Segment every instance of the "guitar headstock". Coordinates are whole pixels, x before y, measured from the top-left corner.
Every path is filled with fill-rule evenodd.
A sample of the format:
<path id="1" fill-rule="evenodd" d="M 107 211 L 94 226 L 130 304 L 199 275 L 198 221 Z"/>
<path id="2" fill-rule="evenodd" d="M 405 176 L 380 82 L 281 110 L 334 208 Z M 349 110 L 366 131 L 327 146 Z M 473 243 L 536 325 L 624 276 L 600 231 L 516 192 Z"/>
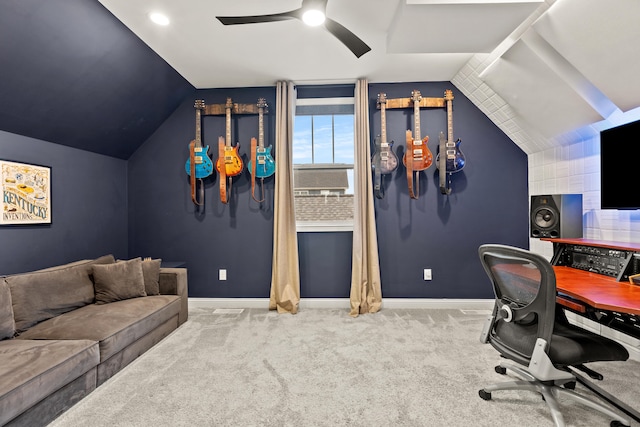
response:
<path id="1" fill-rule="evenodd" d="M 419 90 L 413 90 L 412 93 L 412 97 L 411 99 L 415 102 L 420 102 L 422 98 L 421 94 Z"/>
<path id="2" fill-rule="evenodd" d="M 198 110 L 202 110 L 205 109 L 205 101 L 201 99 L 195 101 L 194 108 Z"/>
<path id="3" fill-rule="evenodd" d="M 257 107 L 260 109 L 266 109 L 267 107 L 266 99 L 264 98 L 259 98 L 257 102 Z"/>
<path id="4" fill-rule="evenodd" d="M 226 109 L 230 109 L 233 108 L 233 104 L 232 99 L 231 97 L 227 97 L 225 107 Z"/>
<path id="5" fill-rule="evenodd" d="M 452 101 L 454 99 L 453 94 L 451 90 L 445 90 L 444 99 L 447 101 Z"/>
<path id="6" fill-rule="evenodd" d="M 385 105 L 386 107 L 387 99 L 386 94 L 384 93 L 379 93 L 378 96 L 377 103 L 379 108 L 381 105 Z"/>

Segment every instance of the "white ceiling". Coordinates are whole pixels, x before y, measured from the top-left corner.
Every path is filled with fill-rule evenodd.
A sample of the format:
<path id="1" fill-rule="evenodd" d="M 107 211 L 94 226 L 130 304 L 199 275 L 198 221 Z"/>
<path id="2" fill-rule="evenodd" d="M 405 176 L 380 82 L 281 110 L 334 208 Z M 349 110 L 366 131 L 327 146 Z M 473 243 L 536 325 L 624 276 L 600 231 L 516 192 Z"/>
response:
<path id="1" fill-rule="evenodd" d="M 269 86 L 280 80 L 291 80 L 298 84 L 350 82 L 365 76 L 370 82 L 473 81 L 472 86 L 457 87 L 474 101 L 473 92 L 491 92 L 507 103 L 520 126 L 500 127 L 517 142 L 513 135 L 534 133 L 549 139 L 640 107 L 640 0 L 328 0 L 326 15 L 349 29 L 371 47 L 371 51 L 357 58 L 323 27 L 308 27 L 298 20 L 230 26 L 224 26 L 214 17 L 281 13 L 300 8 L 303 0 L 99 0 L 104 6 L 197 88 Z M 172 22 L 166 28 L 155 25 L 148 18 L 149 12 L 163 11 Z M 478 61 L 483 66 L 472 75 L 462 75 Z"/>
<path id="2" fill-rule="evenodd" d="M 458 0 L 328 0 L 326 15 L 348 28 L 373 49 L 358 59 L 323 27 L 309 27 L 297 20 L 230 26 L 224 26 L 214 17 L 281 13 L 299 8 L 303 0 L 135 0 L 100 0 L 102 4 L 197 88 L 238 87 L 272 85 L 278 80 L 309 82 L 351 81 L 364 76 L 373 82 L 420 81 L 449 81 L 474 54 L 490 52 L 539 6 L 542 0 L 506 2 L 502 0 L 481 2 L 470 0 L 461 5 Z M 155 11 L 164 12 L 172 22 L 168 27 L 157 26 L 148 19 L 148 14 Z"/>

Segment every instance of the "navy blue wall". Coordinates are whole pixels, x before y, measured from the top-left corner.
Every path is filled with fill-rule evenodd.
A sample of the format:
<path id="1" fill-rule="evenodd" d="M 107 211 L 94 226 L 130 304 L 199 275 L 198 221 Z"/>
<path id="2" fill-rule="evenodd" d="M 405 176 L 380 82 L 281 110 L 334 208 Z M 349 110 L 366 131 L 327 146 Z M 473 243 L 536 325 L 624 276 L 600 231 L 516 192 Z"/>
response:
<path id="1" fill-rule="evenodd" d="M 52 166 L 53 183 L 52 226 L 0 227 L 0 274 L 8 274 L 111 253 L 118 257 L 150 256 L 187 263 L 191 297 L 268 297 L 270 288 L 273 216 L 273 177 L 265 181 L 266 201 L 260 204 L 251 199 L 249 174 L 234 178 L 231 202 L 226 206 L 219 201 L 217 176 L 205 180 L 205 207 L 196 209 L 190 199 L 189 181 L 184 169 L 189 143 L 195 136 L 194 99 L 204 99 L 207 104 L 224 103 L 227 96 L 240 103 L 255 103 L 258 97 L 265 97 L 271 109 L 265 117 L 265 142 L 272 145 L 275 137 L 275 87 L 199 90 L 193 99 L 187 99 L 127 161 L 3 132 L 0 133 L 0 158 Z M 454 91 L 454 135 L 463 139 L 461 147 L 468 160 L 464 170 L 453 176 L 453 193 L 447 197 L 440 195 L 435 165 L 422 173 L 419 200 L 409 200 L 403 167 L 385 180 L 386 198 L 375 201 L 383 292 L 384 297 L 484 298 L 492 295 L 477 258 L 476 250 L 481 243 L 495 242 L 528 247 L 527 156 L 450 83 L 376 84 L 370 85 L 371 136 L 380 132 L 380 115 L 375 103 L 378 92 L 385 92 L 388 98 L 408 97 L 415 88 L 428 97 L 441 97 L 446 88 Z M 351 233 L 299 233 L 301 297 L 348 297 L 351 271 Z M 387 110 L 387 131 L 399 155 L 403 153 L 405 130 L 413 128 L 413 110 L 391 110 Z M 232 140 L 241 142 L 240 155 L 247 161 L 250 137 L 257 136 L 258 116 L 239 115 L 232 118 Z M 446 131 L 446 110 L 424 108 L 421 112 L 422 134 L 430 136 L 430 149 L 435 155 L 439 131 Z M 216 159 L 217 137 L 225 134 L 225 116 L 203 116 L 203 144 L 211 146 L 211 158 Z M 433 281 L 422 281 L 422 268 L 433 269 Z M 220 267 L 228 270 L 228 281 L 217 280 Z"/>
<path id="2" fill-rule="evenodd" d="M 421 174 L 419 200 L 409 199 L 405 170 L 402 166 L 384 181 L 386 193 L 384 199 L 375 201 L 383 297 L 491 298 L 493 294 L 477 256 L 478 245 L 485 243 L 502 243 L 528 248 L 528 218 L 527 157 L 518 147 L 460 92 L 449 82 L 433 83 L 373 84 L 369 86 L 372 136 L 380 133 L 380 111 L 376 109 L 377 93 L 386 93 L 388 99 L 410 97 L 412 89 L 420 90 L 423 97 L 443 97 L 445 89 L 453 90 L 453 136 L 462 140 L 460 147 L 467 160 L 466 166 L 452 177 L 452 194 L 444 197 L 439 190 L 439 177 L 434 164 Z M 437 155 L 440 130 L 447 134 L 447 117 L 445 108 L 423 108 L 420 117 L 422 138 L 428 134 L 431 153 Z M 403 153 L 406 129 L 413 129 L 413 109 L 387 109 L 387 139 L 395 141 L 396 153 Z M 432 268 L 433 281 L 423 281 L 423 268 Z"/>
<path id="3" fill-rule="evenodd" d="M 442 97 L 446 88 L 454 91 L 454 135 L 463 139 L 461 147 L 468 160 L 465 169 L 453 176 L 453 193 L 446 198 L 439 193 L 435 165 L 422 173 L 419 200 L 409 200 L 406 179 L 402 166 L 385 181 L 386 197 L 376 203 L 376 210 L 383 292 L 384 297 L 487 298 L 493 294 L 477 259 L 477 248 L 481 243 L 493 242 L 528 247 L 527 156 L 449 82 L 432 83 L 372 84 L 370 88 L 371 136 L 380 132 L 380 116 L 375 104 L 378 92 L 385 92 L 388 98 L 410 97 L 412 89 L 419 89 L 425 97 Z M 246 172 L 233 180 L 233 200 L 226 206 L 219 201 L 217 176 L 205 180 L 206 207 L 197 210 L 190 199 L 189 182 L 184 170 L 189 143 L 194 137 L 194 99 L 204 99 L 207 104 L 224 103 L 228 95 L 239 103 L 255 103 L 258 97 L 265 97 L 273 112 L 275 107 L 275 87 L 199 90 L 193 99 L 186 100 L 178 109 L 129 160 L 129 256 L 154 256 L 169 261 L 184 261 L 189 269 L 190 297 L 268 297 L 271 273 L 273 210 L 273 178 L 266 180 L 267 199 L 261 205 L 251 199 L 249 176 Z M 351 233 L 299 233 L 301 297 L 345 297 L 349 295 L 351 271 Z M 396 141 L 395 148 L 403 151 L 405 131 L 413 128 L 413 109 L 387 111 L 387 137 Z M 239 115 L 232 118 L 232 139 L 241 142 L 240 153 L 247 161 L 250 137 L 257 136 L 258 118 L 254 115 Z M 430 136 L 430 149 L 435 155 L 439 131 L 446 131 L 446 109 L 421 110 L 422 136 Z M 205 116 L 203 120 L 203 144 L 211 146 L 211 157 L 215 159 L 218 136 L 225 134 L 225 116 Z M 273 144 L 275 136 L 274 113 L 265 117 L 266 144 Z M 433 269 L 433 280 L 429 283 L 422 280 L 423 267 Z M 219 268 L 227 269 L 228 281 L 218 281 Z"/>
<path id="4" fill-rule="evenodd" d="M 129 248 L 131 256 L 148 256 L 159 257 L 166 261 L 185 261 L 189 270 L 189 292 L 191 297 L 268 297 L 270 290 L 273 217 L 273 177 L 265 180 L 266 201 L 260 205 L 251 198 L 249 174 L 245 171 L 238 177 L 233 178 L 231 202 L 226 205 L 220 202 L 218 173 L 205 180 L 205 206 L 197 209 L 191 201 L 189 179 L 185 172 L 185 162 L 189 155 L 188 144 L 195 136 L 195 120 L 194 99 L 186 99 L 178 109 L 129 160 L 129 199 L 130 241 Z M 265 144 L 272 145 L 275 138 L 275 93 L 275 87 L 261 88 L 218 89 L 197 91 L 196 99 L 204 99 L 206 104 L 224 104 L 228 95 L 236 103 L 256 104 L 259 97 L 265 97 L 270 111 L 264 116 L 265 132 Z M 232 140 L 241 144 L 239 152 L 246 164 L 250 146 L 250 138 L 258 136 L 258 115 L 232 115 Z M 226 136 L 225 116 L 202 116 L 202 140 L 204 145 L 209 145 L 211 159 L 217 159 L 218 136 Z M 228 281 L 218 281 L 218 271 L 221 267 L 228 270 Z"/>
<path id="5" fill-rule="evenodd" d="M 0 275 L 28 271 L 86 258 L 92 258 L 111 253 L 120 258 L 128 257 L 127 246 L 127 161 L 0 131 L 0 159 L 43 165 L 51 167 L 52 181 L 52 224 L 33 226 L 0 226 Z"/>
<path id="6" fill-rule="evenodd" d="M 195 88 L 165 61 L 97 1 L 77 0 L 52 1 L 2 0 L 0 4 L 0 100 L 0 129 L 14 133 L 124 159 L 128 159 L 135 151 Z"/>

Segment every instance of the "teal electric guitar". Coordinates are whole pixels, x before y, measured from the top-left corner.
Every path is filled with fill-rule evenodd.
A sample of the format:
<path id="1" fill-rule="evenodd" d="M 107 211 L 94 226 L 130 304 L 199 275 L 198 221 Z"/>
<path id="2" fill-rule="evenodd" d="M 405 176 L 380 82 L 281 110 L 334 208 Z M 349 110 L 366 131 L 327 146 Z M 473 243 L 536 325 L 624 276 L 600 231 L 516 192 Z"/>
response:
<path id="1" fill-rule="evenodd" d="M 196 135 L 193 148 L 193 152 L 187 160 L 185 165 L 186 173 L 191 177 L 192 169 L 192 164 L 191 159 L 193 158 L 195 178 L 200 179 L 210 176 L 213 172 L 213 164 L 208 155 L 209 146 L 203 147 L 201 137 L 201 112 L 205 107 L 204 100 L 196 100 L 194 107 L 196 110 Z"/>
<path id="2" fill-rule="evenodd" d="M 257 104 L 259 112 L 259 132 L 258 145 L 256 151 L 255 172 L 253 167 L 252 160 L 249 161 L 247 168 L 254 177 L 259 178 L 267 178 L 275 173 L 275 162 L 271 154 L 272 146 L 264 147 L 264 112 L 267 106 L 265 98 L 259 98 Z"/>

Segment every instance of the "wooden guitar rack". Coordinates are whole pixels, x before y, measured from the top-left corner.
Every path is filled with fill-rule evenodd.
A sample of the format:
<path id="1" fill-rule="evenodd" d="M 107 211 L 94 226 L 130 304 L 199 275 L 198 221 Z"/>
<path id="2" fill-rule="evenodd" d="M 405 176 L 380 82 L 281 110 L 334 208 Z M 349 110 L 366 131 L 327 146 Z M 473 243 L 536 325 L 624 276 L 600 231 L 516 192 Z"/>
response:
<path id="1" fill-rule="evenodd" d="M 413 108 L 413 102 L 412 98 L 396 98 L 394 99 L 387 99 L 386 105 L 386 109 Z M 419 107 L 430 108 L 442 108 L 446 106 L 445 99 L 443 98 L 426 97 L 422 97 L 419 103 Z M 378 104 L 376 109 L 380 109 L 380 105 Z"/>
<path id="2" fill-rule="evenodd" d="M 234 103 L 231 112 L 233 114 L 259 114 L 259 109 L 256 104 L 248 104 Z M 207 104 L 203 110 L 201 115 L 226 115 L 226 104 Z M 268 113 L 265 109 L 264 114 Z"/>

